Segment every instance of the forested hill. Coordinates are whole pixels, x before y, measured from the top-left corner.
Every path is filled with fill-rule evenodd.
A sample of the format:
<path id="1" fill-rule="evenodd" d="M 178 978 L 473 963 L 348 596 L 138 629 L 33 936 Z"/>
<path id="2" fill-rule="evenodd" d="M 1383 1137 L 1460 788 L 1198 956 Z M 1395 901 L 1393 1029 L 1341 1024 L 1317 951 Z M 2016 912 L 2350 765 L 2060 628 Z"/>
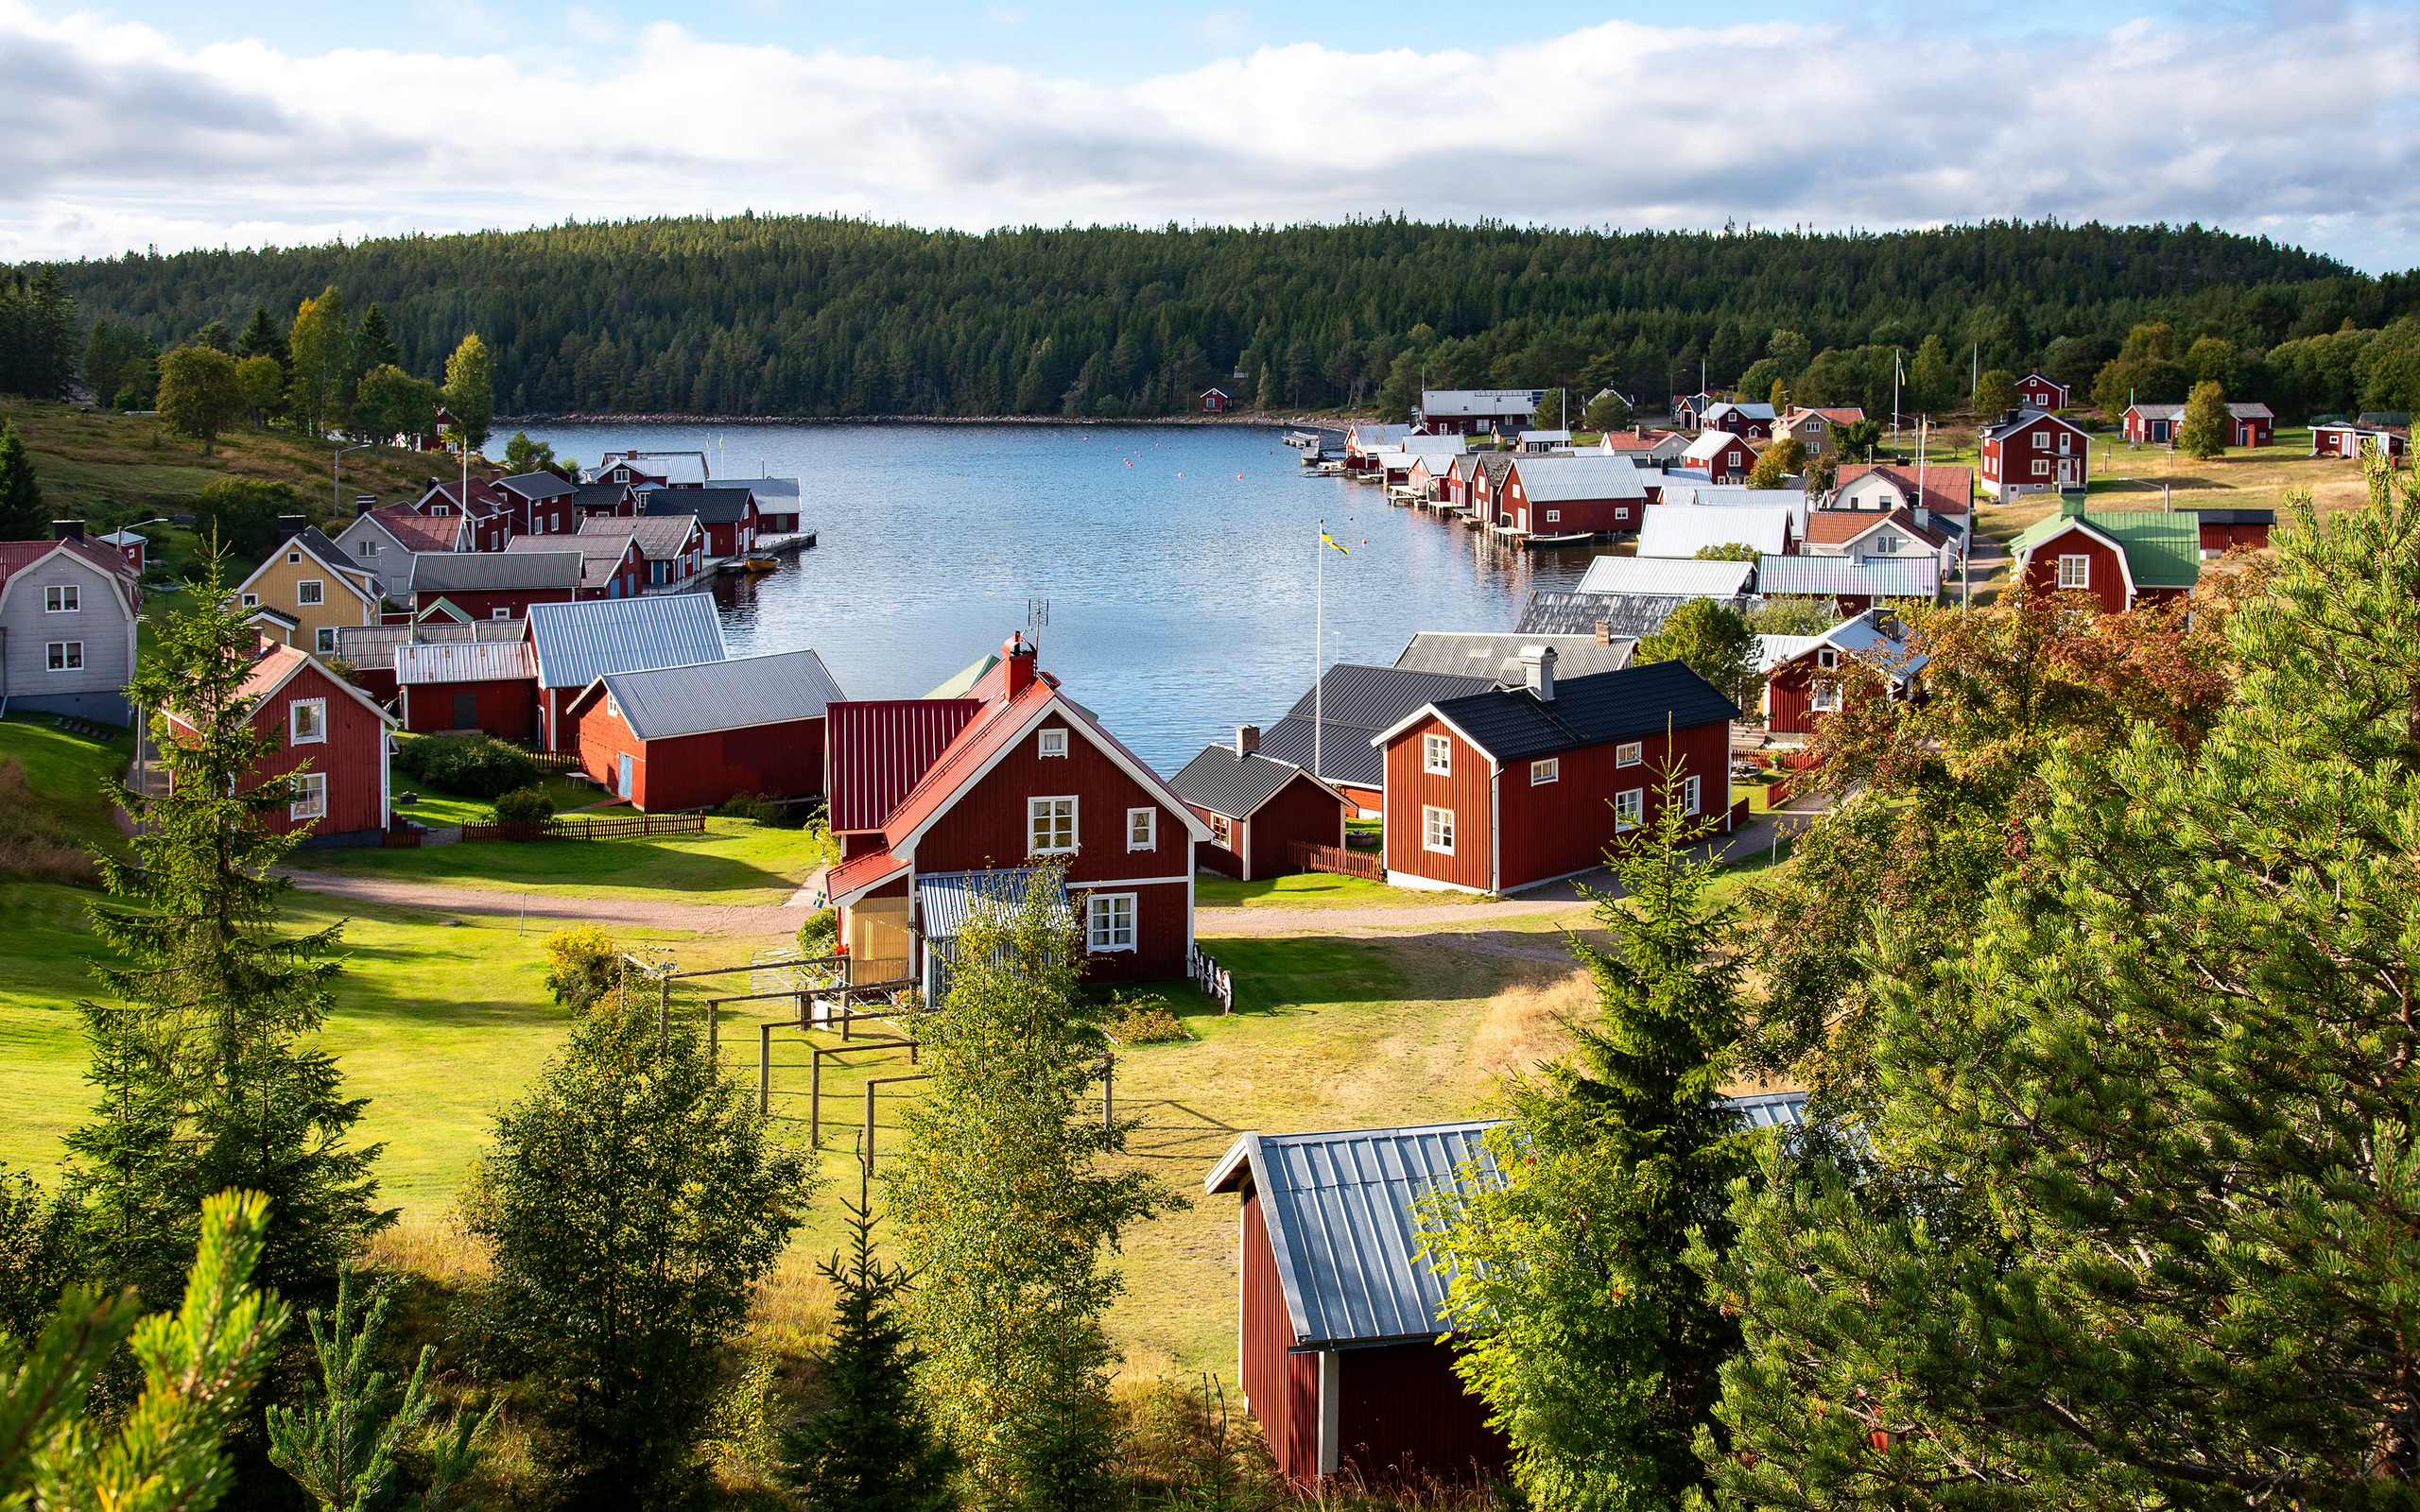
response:
<path id="1" fill-rule="evenodd" d="M 2420 304 L 2411 275 L 2375 281 L 2305 250 L 2199 228 L 1995 224 L 1892 234 L 1614 233 L 1429 225 L 1391 218 L 1294 229 L 926 231 L 846 219 L 749 216 L 589 225 L 259 251 L 136 255 L 60 268 L 84 318 L 130 324 L 164 349 L 214 319 L 240 330 L 258 303 L 288 321 L 302 300 L 335 284 L 351 310 L 380 306 L 408 371 L 432 378 L 464 333 L 476 330 L 494 353 L 497 406 L 508 413 L 652 412 L 748 415 L 1167 413 L 1241 366 L 1262 404 L 1318 404 L 1402 397 L 1410 387 L 1611 384 L 1654 404 L 1677 386 L 1739 381 L 1783 332 L 1804 336 L 1809 352 L 1945 343 L 1963 380 L 1974 367 L 2059 364 L 2086 383 L 2136 324 L 2168 319 L 2186 341 L 2215 335 L 2250 352 L 2342 326 L 2378 327 Z"/>

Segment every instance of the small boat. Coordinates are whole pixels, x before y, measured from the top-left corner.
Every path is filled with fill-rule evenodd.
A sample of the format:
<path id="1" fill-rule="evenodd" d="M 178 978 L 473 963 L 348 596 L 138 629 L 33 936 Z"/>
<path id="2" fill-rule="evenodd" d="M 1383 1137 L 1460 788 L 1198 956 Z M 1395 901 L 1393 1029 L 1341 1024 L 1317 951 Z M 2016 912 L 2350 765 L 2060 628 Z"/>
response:
<path id="1" fill-rule="evenodd" d="M 778 559 L 770 556 L 751 556 L 739 559 L 740 570 L 751 575 L 759 575 L 778 570 Z"/>
<path id="2" fill-rule="evenodd" d="M 1552 535 L 1530 535 L 1524 538 L 1520 543 L 1527 548 L 1539 549 L 1555 549 L 1587 544 L 1593 538 L 1590 532 L 1577 532 Z"/>

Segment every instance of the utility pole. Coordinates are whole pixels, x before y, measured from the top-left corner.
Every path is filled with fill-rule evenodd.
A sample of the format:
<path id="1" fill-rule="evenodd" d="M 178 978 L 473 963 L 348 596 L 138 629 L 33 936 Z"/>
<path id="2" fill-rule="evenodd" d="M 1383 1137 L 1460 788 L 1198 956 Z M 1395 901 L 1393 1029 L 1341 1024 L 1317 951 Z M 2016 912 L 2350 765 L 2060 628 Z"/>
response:
<path id="1" fill-rule="evenodd" d="M 1325 538 L 1323 518 L 1317 523 L 1315 543 L 1315 650 L 1314 672 L 1314 751 L 1313 777 L 1325 782 L 1322 762 L 1323 716 L 1323 571 Z"/>

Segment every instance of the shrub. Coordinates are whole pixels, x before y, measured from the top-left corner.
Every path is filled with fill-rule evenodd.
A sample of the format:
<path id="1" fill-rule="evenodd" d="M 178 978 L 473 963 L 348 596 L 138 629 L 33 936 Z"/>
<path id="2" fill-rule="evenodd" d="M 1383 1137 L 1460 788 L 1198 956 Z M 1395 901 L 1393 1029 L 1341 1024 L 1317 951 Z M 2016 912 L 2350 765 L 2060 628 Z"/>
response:
<path id="1" fill-rule="evenodd" d="M 543 779 L 535 763 L 527 752 L 489 734 L 478 733 L 421 736 L 403 742 L 395 763 L 406 773 L 430 787 L 467 797 L 489 799 L 539 784 Z"/>
<path id="2" fill-rule="evenodd" d="M 783 816 L 785 807 L 766 795 L 735 791 L 718 811 L 721 816 L 752 819 L 760 824 L 770 824 Z"/>
<path id="3" fill-rule="evenodd" d="M 1120 1043 L 1128 1045 L 1185 1041 L 1193 1038 L 1172 1012 L 1166 999 L 1155 994 L 1138 994 L 1131 998 L 1120 995 L 1112 998 L 1107 1032 Z"/>
<path id="4" fill-rule="evenodd" d="M 532 785 L 498 795 L 493 803 L 494 822 L 501 824 L 529 824 L 542 823 L 552 818 L 556 811 L 553 799 L 539 786 Z"/>
<path id="5" fill-rule="evenodd" d="M 797 942 L 801 954 L 811 957 L 832 955 L 838 941 L 837 909 L 825 907 L 809 915 L 798 932 Z"/>
<path id="6" fill-rule="evenodd" d="M 543 942 L 548 964 L 545 981 L 557 1002 L 581 1011 L 596 1002 L 620 975 L 620 958 L 616 941 L 597 925 L 586 924 L 553 933 Z"/>

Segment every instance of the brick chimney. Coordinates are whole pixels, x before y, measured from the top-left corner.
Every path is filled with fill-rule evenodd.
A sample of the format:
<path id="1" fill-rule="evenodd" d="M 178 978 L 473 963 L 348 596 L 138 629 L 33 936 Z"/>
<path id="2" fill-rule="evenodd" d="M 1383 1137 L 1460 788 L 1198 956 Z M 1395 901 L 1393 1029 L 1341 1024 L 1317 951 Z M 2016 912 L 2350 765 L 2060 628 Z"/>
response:
<path id="1" fill-rule="evenodd" d="M 1256 753 L 1261 747 L 1261 730 L 1257 725 L 1240 725 L 1236 728 L 1235 749 L 1239 757 Z"/>
<path id="2" fill-rule="evenodd" d="M 308 517 L 303 515 L 280 515 L 278 519 L 279 529 L 284 537 L 290 538 L 308 528 L 309 524 Z"/>
<path id="3" fill-rule="evenodd" d="M 1518 654 L 1523 669 L 1525 686 L 1541 701 L 1552 701 L 1554 697 L 1554 667 L 1558 655 L 1550 645 L 1538 644 L 1522 647 Z"/>
<path id="4" fill-rule="evenodd" d="M 80 519 L 60 519 L 52 521 L 55 541 L 82 542 L 85 539 L 85 522 Z"/>
<path id="5" fill-rule="evenodd" d="M 1003 644 L 1001 652 L 1006 665 L 1004 696 L 1013 698 L 1033 682 L 1036 673 L 1036 652 L 1034 647 L 1023 641 L 1022 631 L 1012 633 L 1011 641 Z"/>
<path id="6" fill-rule="evenodd" d="M 1606 620 L 1599 620 L 1594 627 L 1595 644 L 1599 646 L 1609 646 L 1611 643 L 1611 622 Z"/>
<path id="7" fill-rule="evenodd" d="M 365 515 L 376 507 L 375 495 L 356 495 L 354 503 L 356 517 Z"/>

